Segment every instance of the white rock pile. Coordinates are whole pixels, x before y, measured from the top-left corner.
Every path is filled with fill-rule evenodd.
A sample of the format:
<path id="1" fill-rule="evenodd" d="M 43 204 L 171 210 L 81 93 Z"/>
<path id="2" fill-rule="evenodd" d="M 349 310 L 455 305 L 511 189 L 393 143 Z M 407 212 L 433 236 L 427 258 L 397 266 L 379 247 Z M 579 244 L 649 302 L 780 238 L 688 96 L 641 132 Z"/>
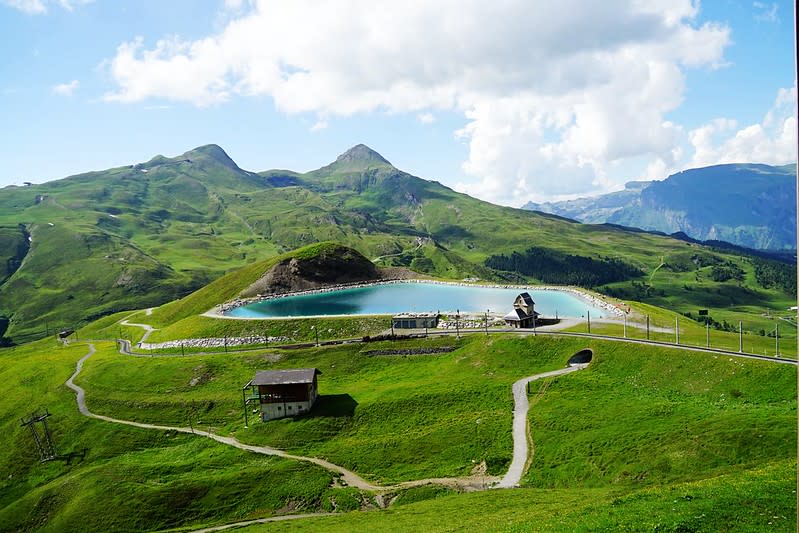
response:
<path id="1" fill-rule="evenodd" d="M 137 347 L 144 350 L 150 350 L 185 347 L 198 348 L 222 347 L 226 346 L 230 347 L 246 345 L 278 343 L 286 343 L 293 340 L 283 336 L 247 336 L 246 337 L 206 338 L 182 339 L 157 343 L 138 343 Z"/>

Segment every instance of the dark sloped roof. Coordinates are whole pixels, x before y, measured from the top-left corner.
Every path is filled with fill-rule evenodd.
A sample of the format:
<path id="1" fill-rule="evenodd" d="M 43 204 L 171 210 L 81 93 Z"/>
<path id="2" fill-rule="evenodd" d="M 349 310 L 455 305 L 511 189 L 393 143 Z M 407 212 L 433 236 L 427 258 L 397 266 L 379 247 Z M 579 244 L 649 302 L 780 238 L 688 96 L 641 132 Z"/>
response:
<path id="1" fill-rule="evenodd" d="M 255 377 L 252 381 L 252 385 L 274 385 L 293 384 L 312 383 L 315 376 L 321 373 L 317 368 L 305 368 L 303 369 L 294 369 L 270 371 L 258 371 Z"/>
<path id="2" fill-rule="evenodd" d="M 534 302 L 528 292 L 523 292 L 518 295 L 517 298 L 521 298 L 527 306 L 528 305 L 534 305 Z"/>

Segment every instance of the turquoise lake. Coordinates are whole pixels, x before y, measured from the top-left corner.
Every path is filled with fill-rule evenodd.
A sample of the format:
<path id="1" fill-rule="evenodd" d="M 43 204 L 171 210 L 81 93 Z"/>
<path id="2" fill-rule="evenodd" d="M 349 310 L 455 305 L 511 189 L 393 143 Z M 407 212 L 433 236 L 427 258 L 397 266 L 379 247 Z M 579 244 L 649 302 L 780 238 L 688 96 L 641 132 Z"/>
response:
<path id="1" fill-rule="evenodd" d="M 353 288 L 315 294 L 289 296 L 260 302 L 236 308 L 225 314 L 232 317 L 249 318 L 302 317 L 311 316 L 392 314 L 404 312 L 442 312 L 481 313 L 485 312 L 505 314 L 511 310 L 514 299 L 521 292 L 529 292 L 536 304 L 535 309 L 545 316 L 584 317 L 588 311 L 594 317 L 600 318 L 610 315 L 608 311 L 591 305 L 588 301 L 564 291 L 511 288 L 496 288 L 425 283 L 397 283 Z"/>

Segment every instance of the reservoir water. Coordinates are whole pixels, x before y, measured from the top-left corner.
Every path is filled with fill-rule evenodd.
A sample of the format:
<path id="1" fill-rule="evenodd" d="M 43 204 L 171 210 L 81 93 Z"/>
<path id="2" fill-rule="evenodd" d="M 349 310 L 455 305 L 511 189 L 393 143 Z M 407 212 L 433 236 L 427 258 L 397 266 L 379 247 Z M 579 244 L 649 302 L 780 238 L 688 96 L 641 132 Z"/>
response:
<path id="1" fill-rule="evenodd" d="M 511 310 L 515 297 L 522 292 L 529 292 L 535 303 L 535 309 L 546 317 L 584 317 L 589 311 L 592 317 L 600 318 L 610 315 L 608 311 L 592 305 L 586 300 L 566 291 L 537 289 L 501 288 L 408 282 L 343 289 L 329 292 L 282 297 L 251 304 L 233 309 L 226 314 L 233 317 L 248 318 L 301 317 L 313 316 L 393 314 L 404 312 L 442 312 L 481 313 L 485 312 L 505 314 Z"/>

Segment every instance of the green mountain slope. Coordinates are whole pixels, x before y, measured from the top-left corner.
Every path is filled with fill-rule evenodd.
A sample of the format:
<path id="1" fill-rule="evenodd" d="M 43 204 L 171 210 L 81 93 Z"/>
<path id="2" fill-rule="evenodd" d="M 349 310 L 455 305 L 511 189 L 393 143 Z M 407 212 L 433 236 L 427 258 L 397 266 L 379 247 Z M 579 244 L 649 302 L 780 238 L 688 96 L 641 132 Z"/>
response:
<path id="1" fill-rule="evenodd" d="M 540 204 L 529 203 L 524 208 L 552 213 L 590 223 L 611 223 L 668 233 L 683 232 L 695 239 L 704 240 L 721 240 L 756 249 L 796 249 L 796 172 L 794 164 L 777 167 L 757 164 L 726 164 L 683 171 L 673 175 L 662 181 L 627 183 L 625 190 L 595 197 L 560 202 Z"/>
<path id="2" fill-rule="evenodd" d="M 638 280 L 652 282 L 651 275 L 667 257 L 689 257 L 702 246 L 662 236 L 630 231 L 617 227 L 578 224 L 559 217 L 493 205 L 456 192 L 440 184 L 409 175 L 363 144 L 352 148 L 325 167 L 304 174 L 280 169 L 257 173 L 241 170 L 219 146 L 207 145 L 170 159 L 159 155 L 145 163 L 78 175 L 41 185 L 0 188 L 0 235 L 10 243 L 0 259 L 19 268 L 0 278 L 0 316 L 11 319 L 8 334 L 18 341 L 113 311 L 158 305 L 186 294 L 235 269 L 313 243 L 332 241 L 354 248 L 380 266 L 403 265 L 424 273 L 447 278 L 478 277 L 495 281 L 542 280 L 525 269 L 502 271 L 486 267 L 486 260 L 493 255 L 523 252 L 532 246 L 576 256 L 619 260 L 645 274 Z M 709 284 L 712 289 L 733 284 L 745 286 L 737 305 L 785 307 L 793 300 L 781 288 L 759 286 L 749 259 L 734 251 L 712 252 L 719 262 L 734 262 L 745 275 Z M 679 292 L 677 273 L 662 286 Z M 629 279 L 617 282 L 616 292 L 634 288 Z M 680 292 L 675 302 L 691 301 L 693 292 Z M 681 276 L 693 279 L 693 273 L 683 269 Z M 29 249 L 23 243 L 26 232 L 30 238 Z"/>

